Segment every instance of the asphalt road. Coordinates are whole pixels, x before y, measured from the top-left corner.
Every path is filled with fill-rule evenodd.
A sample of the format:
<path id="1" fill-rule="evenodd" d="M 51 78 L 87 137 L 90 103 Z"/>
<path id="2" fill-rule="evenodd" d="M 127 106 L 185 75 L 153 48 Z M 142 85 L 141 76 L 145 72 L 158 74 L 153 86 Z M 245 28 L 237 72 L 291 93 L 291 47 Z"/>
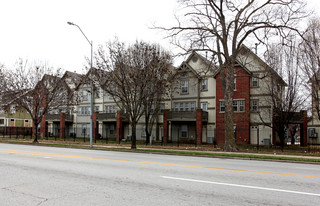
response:
<path id="1" fill-rule="evenodd" d="M 0 205 L 26 205 L 30 206 L 43 205 L 127 205 L 245 205 L 320 205 L 320 166 L 318 165 L 261 161 L 195 157 L 123 152 L 114 152 L 94 150 L 73 149 L 5 144 L 0 144 Z"/>

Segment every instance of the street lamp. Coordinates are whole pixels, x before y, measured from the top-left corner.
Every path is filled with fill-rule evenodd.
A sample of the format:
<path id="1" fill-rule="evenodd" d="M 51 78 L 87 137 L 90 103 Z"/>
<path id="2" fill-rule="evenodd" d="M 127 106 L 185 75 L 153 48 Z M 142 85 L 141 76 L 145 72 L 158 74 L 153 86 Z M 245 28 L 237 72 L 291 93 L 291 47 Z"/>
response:
<path id="1" fill-rule="evenodd" d="M 91 95 L 90 104 L 90 148 L 92 148 L 93 132 L 93 82 L 92 77 L 93 61 L 93 45 L 92 41 L 90 41 L 78 25 L 71 22 L 66 22 L 70 25 L 78 27 L 78 28 L 86 39 L 90 45 L 91 47 L 91 52 L 90 73 L 90 91 Z"/>

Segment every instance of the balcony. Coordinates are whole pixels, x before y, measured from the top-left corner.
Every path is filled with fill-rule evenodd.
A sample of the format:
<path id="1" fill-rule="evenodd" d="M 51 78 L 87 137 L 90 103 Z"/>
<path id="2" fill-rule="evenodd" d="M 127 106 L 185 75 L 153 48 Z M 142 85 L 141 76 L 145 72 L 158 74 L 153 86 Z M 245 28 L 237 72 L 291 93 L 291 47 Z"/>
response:
<path id="1" fill-rule="evenodd" d="M 60 114 L 47 114 L 46 116 L 46 120 L 49 121 L 60 121 Z M 73 115 L 67 114 L 66 113 L 65 120 L 66 121 L 71 121 L 72 123 L 73 119 Z"/>
<path id="2" fill-rule="evenodd" d="M 117 115 L 117 113 L 98 113 L 97 116 L 97 120 L 100 121 L 108 121 L 113 122 L 111 121 L 116 121 Z M 122 121 L 126 121 L 125 122 L 129 121 L 129 115 L 127 113 L 123 113 L 125 114 L 122 114 Z"/>
<path id="3" fill-rule="evenodd" d="M 102 121 L 116 121 L 116 113 L 98 113 L 97 116 L 97 120 Z"/>
<path id="4" fill-rule="evenodd" d="M 196 117 L 197 117 L 196 111 L 168 111 L 168 114 L 167 119 L 170 121 L 196 121 Z M 208 112 L 203 111 L 202 121 L 205 122 L 209 121 L 208 120 Z"/>

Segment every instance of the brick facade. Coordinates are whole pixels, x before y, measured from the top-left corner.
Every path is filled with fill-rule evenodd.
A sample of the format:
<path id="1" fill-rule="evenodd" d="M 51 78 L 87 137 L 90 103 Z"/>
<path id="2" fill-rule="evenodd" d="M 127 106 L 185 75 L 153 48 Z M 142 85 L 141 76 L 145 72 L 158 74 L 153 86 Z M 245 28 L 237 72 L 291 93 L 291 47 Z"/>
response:
<path id="1" fill-rule="evenodd" d="M 202 143 L 202 135 L 203 121 L 202 123 L 203 114 L 202 109 L 197 109 L 196 114 L 196 141 L 197 145 L 201 145 Z"/>
<path id="2" fill-rule="evenodd" d="M 60 113 L 60 138 L 65 138 L 65 120 L 66 116 L 65 113 Z"/>
<path id="3" fill-rule="evenodd" d="M 99 121 L 98 123 L 97 118 L 98 112 L 94 112 L 92 117 L 93 121 L 93 139 L 99 139 Z"/>
<path id="4" fill-rule="evenodd" d="M 117 111 L 116 122 L 116 139 L 118 142 L 123 138 L 123 134 L 122 121 L 121 111 Z"/>
<path id="5" fill-rule="evenodd" d="M 244 112 L 234 112 L 234 122 L 236 139 L 236 143 L 241 144 L 249 144 L 250 134 L 250 77 L 249 73 L 240 66 L 235 67 L 236 88 L 234 92 L 234 100 L 244 100 Z M 224 93 L 222 89 L 221 78 L 220 73 L 216 75 L 216 135 L 216 143 L 224 143 L 225 139 L 225 113 L 220 111 L 220 104 L 224 99 Z"/>

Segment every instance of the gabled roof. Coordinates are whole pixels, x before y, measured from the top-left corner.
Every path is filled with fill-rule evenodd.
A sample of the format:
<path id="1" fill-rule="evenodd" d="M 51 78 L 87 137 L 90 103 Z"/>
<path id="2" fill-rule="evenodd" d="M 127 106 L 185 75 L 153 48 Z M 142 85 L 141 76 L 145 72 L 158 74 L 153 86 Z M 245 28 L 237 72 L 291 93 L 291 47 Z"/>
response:
<path id="1" fill-rule="evenodd" d="M 188 57 L 185 61 L 183 61 L 177 69 L 175 74 L 174 75 L 174 76 L 182 71 L 182 67 L 185 67 L 191 71 L 196 77 L 200 79 L 202 78 L 201 71 L 200 72 L 195 69 L 197 68 L 193 68 L 189 63 L 194 57 L 198 57 L 202 62 L 208 66 L 208 71 L 211 71 L 213 74 L 216 67 L 212 62 L 208 60 L 204 57 L 195 51 L 193 51 Z"/>
<path id="2" fill-rule="evenodd" d="M 75 85 L 78 85 L 80 82 L 83 76 L 84 75 L 74 72 L 66 71 L 64 75 L 63 74 L 62 79 L 70 78 Z"/>
<path id="3" fill-rule="evenodd" d="M 273 69 L 265 62 L 253 52 L 247 47 L 245 45 L 241 45 L 241 48 L 240 53 L 245 52 L 250 55 L 254 57 L 253 58 L 259 62 L 270 72 L 276 77 L 283 86 L 287 86 L 286 82 L 281 78 L 277 72 Z M 240 59 L 236 60 L 236 66 L 239 65 L 247 72 L 251 75 L 253 73 L 248 68 L 239 61 L 239 60 Z M 221 71 L 221 67 L 214 75 L 214 77 Z"/>
<path id="4" fill-rule="evenodd" d="M 272 68 L 264 61 L 253 52 L 247 47 L 245 45 L 241 45 L 241 51 L 239 52 L 245 51 L 243 52 L 247 52 L 254 57 L 254 59 L 258 61 L 270 72 L 278 79 L 281 84 L 281 85 L 286 86 L 287 86 L 286 82 L 281 78 L 283 77 L 280 77 L 278 73 Z M 244 68 L 246 68 L 245 65 Z"/>

